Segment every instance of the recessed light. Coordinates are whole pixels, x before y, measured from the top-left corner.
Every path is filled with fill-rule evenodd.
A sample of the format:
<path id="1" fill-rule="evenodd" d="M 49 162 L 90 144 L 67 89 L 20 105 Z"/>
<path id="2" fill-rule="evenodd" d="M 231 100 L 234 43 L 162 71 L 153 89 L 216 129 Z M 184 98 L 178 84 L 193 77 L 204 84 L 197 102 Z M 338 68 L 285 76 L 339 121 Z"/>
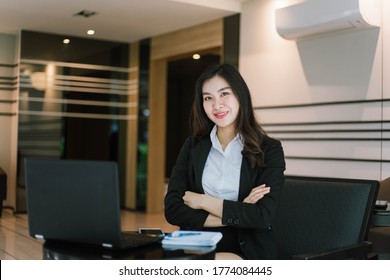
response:
<path id="1" fill-rule="evenodd" d="M 200 59 L 201 56 L 199 54 L 195 54 L 191 57 L 194 57 L 192 58 L 196 60 Z"/>
<path id="2" fill-rule="evenodd" d="M 63 40 L 64 45 L 65 44 L 69 44 L 70 43 L 70 39 L 67 39 L 67 38 Z"/>
<path id="3" fill-rule="evenodd" d="M 93 30 L 88 30 L 87 33 L 89 35 L 94 35 L 95 33 L 95 31 Z"/>

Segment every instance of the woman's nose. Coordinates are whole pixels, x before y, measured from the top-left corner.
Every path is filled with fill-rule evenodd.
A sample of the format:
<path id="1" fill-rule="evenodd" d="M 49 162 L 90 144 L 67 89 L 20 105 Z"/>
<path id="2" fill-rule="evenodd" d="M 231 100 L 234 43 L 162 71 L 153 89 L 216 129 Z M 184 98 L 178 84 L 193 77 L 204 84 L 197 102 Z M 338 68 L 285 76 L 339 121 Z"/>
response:
<path id="1" fill-rule="evenodd" d="M 214 108 L 218 109 L 222 107 L 222 103 L 220 99 L 215 99 L 213 106 L 214 104 Z"/>

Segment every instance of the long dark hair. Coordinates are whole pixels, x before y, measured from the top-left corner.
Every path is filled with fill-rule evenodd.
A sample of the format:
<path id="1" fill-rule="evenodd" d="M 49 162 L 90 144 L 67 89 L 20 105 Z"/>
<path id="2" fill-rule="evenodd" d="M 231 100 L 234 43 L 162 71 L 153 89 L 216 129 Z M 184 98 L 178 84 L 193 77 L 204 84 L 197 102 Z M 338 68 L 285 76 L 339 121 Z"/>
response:
<path id="1" fill-rule="evenodd" d="M 210 134 L 212 129 L 215 124 L 207 117 L 203 107 L 203 98 L 202 89 L 205 81 L 215 76 L 221 76 L 230 86 L 240 105 L 239 111 L 236 122 L 236 131 L 244 138 L 244 146 L 242 154 L 247 157 L 252 167 L 261 166 L 264 160 L 264 153 L 262 149 L 262 142 L 266 134 L 259 123 L 257 122 L 252 104 L 250 92 L 248 86 L 239 72 L 234 66 L 227 64 L 209 66 L 199 77 L 196 82 L 195 89 L 195 96 L 190 119 L 190 126 L 194 136 L 202 137 Z"/>

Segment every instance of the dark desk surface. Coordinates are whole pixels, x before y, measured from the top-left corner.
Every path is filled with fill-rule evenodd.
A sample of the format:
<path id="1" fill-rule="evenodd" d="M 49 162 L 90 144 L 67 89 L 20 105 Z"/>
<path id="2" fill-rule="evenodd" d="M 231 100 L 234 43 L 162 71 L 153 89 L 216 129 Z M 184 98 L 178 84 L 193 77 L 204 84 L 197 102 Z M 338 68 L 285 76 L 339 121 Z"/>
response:
<path id="1" fill-rule="evenodd" d="M 164 249 L 160 243 L 152 244 L 127 250 L 113 250 L 76 246 L 67 244 L 50 242 L 46 242 L 43 246 L 43 259 L 48 260 L 100 260 L 104 259 L 113 260 L 172 260 L 201 260 L 214 259 L 215 255 L 215 248 L 208 247 L 204 248 L 168 249 Z"/>

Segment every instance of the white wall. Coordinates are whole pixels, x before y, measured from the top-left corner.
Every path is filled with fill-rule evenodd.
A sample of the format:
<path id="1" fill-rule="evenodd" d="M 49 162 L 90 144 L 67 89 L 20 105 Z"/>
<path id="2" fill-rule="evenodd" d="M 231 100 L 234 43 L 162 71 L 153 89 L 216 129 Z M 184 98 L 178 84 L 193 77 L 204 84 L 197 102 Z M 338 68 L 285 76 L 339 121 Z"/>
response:
<path id="1" fill-rule="evenodd" d="M 335 33 L 297 41 L 286 40 L 279 36 L 275 28 L 274 15 L 275 8 L 289 1 L 273 0 L 253 0 L 244 2 L 241 18 L 239 69 L 251 88 L 255 108 L 265 128 L 273 137 L 281 139 L 285 151 L 287 166 L 286 174 L 331 177 L 367 178 L 378 179 L 390 176 L 390 149 L 390 141 L 381 138 L 390 138 L 390 122 L 390 100 L 390 83 L 389 79 L 390 65 L 389 49 L 390 41 L 390 1 L 384 1 L 382 28 L 376 28 Z"/>
<path id="2" fill-rule="evenodd" d="M 388 100 L 390 97 L 390 1 L 385 0 L 387 1 L 383 1 L 383 27 L 382 25 L 383 33 L 383 89 L 383 98 Z M 390 102 L 386 102 L 384 106 L 383 113 L 383 120 L 388 122 L 384 122 L 383 127 L 384 130 L 383 135 L 384 138 L 390 139 Z M 390 141 L 383 141 L 383 151 L 382 155 L 384 159 L 390 160 Z M 389 176 L 390 170 L 390 163 L 383 163 L 382 169 L 382 173 L 384 177 Z"/>

